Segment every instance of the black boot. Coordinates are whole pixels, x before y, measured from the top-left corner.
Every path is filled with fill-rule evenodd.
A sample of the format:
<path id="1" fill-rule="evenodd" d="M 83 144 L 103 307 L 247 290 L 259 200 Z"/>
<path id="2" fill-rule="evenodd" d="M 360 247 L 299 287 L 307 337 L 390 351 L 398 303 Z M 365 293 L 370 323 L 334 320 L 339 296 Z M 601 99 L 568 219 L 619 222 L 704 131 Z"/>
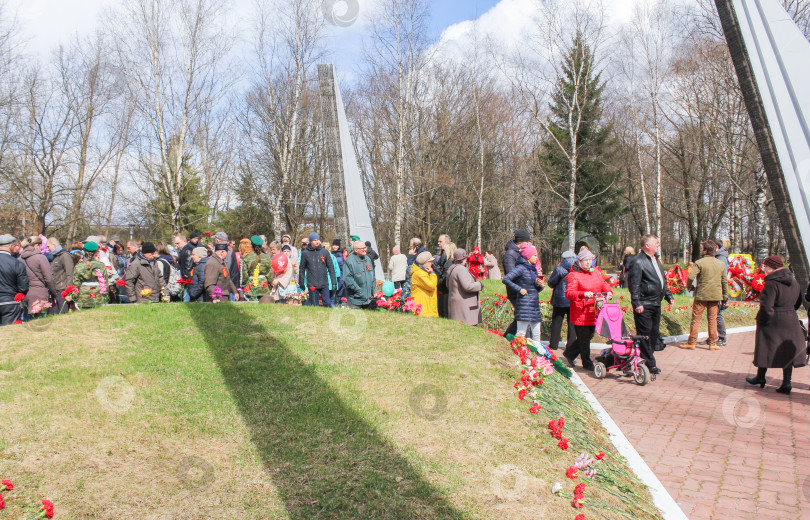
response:
<path id="1" fill-rule="evenodd" d="M 765 375 L 767 368 L 758 368 L 757 376 L 752 378 L 753 377 L 747 377 L 745 378 L 748 383 L 752 385 L 760 385 L 761 388 L 764 388 L 765 384 L 766 384 Z"/>
<path id="2" fill-rule="evenodd" d="M 789 395 L 791 391 L 792 366 L 788 366 L 783 369 L 783 380 L 782 384 L 776 391 L 784 394 Z"/>

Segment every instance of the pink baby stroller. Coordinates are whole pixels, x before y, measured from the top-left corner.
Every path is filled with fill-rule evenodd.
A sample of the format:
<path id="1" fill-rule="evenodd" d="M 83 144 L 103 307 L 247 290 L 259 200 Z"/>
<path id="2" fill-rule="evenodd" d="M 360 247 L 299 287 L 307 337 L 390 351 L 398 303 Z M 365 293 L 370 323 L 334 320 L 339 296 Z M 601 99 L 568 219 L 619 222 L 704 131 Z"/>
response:
<path id="1" fill-rule="evenodd" d="M 594 373 L 597 378 L 604 378 L 608 371 L 616 369 L 626 375 L 632 375 L 638 385 L 645 385 L 651 380 L 655 379 L 654 374 L 652 377 L 644 359 L 640 357 L 640 351 L 637 341 L 649 339 L 645 336 L 629 335 L 623 319 L 623 314 L 619 302 L 606 300 L 611 295 L 604 293 L 597 295 L 596 311 L 598 315 L 596 326 L 597 333 L 607 338 L 611 348 L 603 350 L 600 356 L 596 358 L 597 362 L 594 367 Z"/>

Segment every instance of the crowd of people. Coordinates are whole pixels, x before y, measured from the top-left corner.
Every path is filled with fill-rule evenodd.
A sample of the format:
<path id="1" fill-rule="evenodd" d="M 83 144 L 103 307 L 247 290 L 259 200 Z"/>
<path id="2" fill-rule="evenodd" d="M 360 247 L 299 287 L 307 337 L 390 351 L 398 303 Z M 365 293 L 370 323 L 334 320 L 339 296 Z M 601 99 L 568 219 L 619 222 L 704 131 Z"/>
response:
<path id="1" fill-rule="evenodd" d="M 173 236 L 173 244 L 144 241 L 121 242 L 118 237 L 90 236 L 65 248 L 56 237 L 0 235 L 0 324 L 4 325 L 106 304 L 131 304 L 182 301 L 188 302 L 255 301 L 376 310 L 377 306 L 376 253 L 369 242 L 352 235 L 351 250 L 343 247 L 340 239 L 335 239 L 328 250 L 314 231 L 302 239 L 298 249 L 289 234 L 274 242 L 259 234 L 233 242 L 224 232 Z M 550 286 L 552 310 L 549 348 L 559 349 L 563 322 L 569 325 L 563 356 L 573 368 L 578 357 L 584 369 L 595 368 L 589 351 L 596 323 L 595 301 L 613 294 L 587 245 L 575 253 L 567 250 L 546 280 L 530 233 L 519 229 L 505 247 L 502 262 L 506 295 L 514 309 L 514 319 L 503 334 L 539 339 L 542 316 L 539 293 Z M 447 318 L 471 325 L 482 323 L 480 294 L 484 279 L 501 279 L 500 268 L 493 252 L 458 248 L 446 233 L 441 235 L 432 254 L 418 237 L 411 238 L 407 256 L 394 246 L 387 266 L 390 281 L 420 307 L 420 316 Z M 783 368 L 782 393 L 790 393 L 792 368 L 806 365 L 806 336 L 794 314 L 803 301 L 796 281 L 777 255 L 762 262 L 766 274 L 757 321 L 755 361 L 759 373 L 747 382 L 763 386 L 766 368 Z M 621 264 L 621 281 L 629 288 L 637 334 L 646 338 L 640 341 L 640 353 L 653 375 L 661 372 L 654 355 L 659 348 L 662 301 L 674 302 L 660 258 L 658 237 L 644 235 L 638 255 L 629 247 Z M 726 344 L 723 312 L 729 297 L 727 287 L 728 253 L 718 239 L 701 243 L 703 257 L 690 266 L 687 287 L 693 292 L 694 300 L 689 338 L 680 348 L 695 349 L 702 315 L 708 315 L 708 349 L 715 350 Z"/>

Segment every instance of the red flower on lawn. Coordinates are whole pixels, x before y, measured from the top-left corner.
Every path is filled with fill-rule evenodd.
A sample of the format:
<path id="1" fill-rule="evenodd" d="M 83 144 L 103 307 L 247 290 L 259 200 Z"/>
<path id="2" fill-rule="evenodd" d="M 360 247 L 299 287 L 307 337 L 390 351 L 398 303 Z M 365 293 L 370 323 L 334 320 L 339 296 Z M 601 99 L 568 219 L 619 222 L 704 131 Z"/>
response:
<path id="1" fill-rule="evenodd" d="M 126 281 L 122 279 L 117 280 L 115 283 L 117 286 L 122 287 L 126 285 Z"/>
<path id="2" fill-rule="evenodd" d="M 25 294 L 21 293 L 17 293 L 14 297 L 14 301 L 19 303 L 20 302 L 25 298 Z"/>
<path id="3" fill-rule="evenodd" d="M 563 450 L 567 450 L 568 448 L 568 443 L 567 439 L 564 438 L 560 440 L 558 444 L 561 449 Z"/>
<path id="4" fill-rule="evenodd" d="M 24 323 L 20 320 L 16 320 L 12 323 L 15 325 L 18 325 Z"/>
<path id="5" fill-rule="evenodd" d="M 585 520 L 585 518 L 586 518 L 584 514 L 578 514 L 575 518 L 575 520 Z"/>
<path id="6" fill-rule="evenodd" d="M 530 411 L 532 414 L 536 414 L 541 408 L 540 404 L 536 403 L 534 403 L 530 409 Z"/>
<path id="7" fill-rule="evenodd" d="M 585 505 L 579 502 L 580 499 L 575 497 L 572 502 L 573 507 L 579 509 L 583 508 L 584 506 Z"/>
<path id="8" fill-rule="evenodd" d="M 574 479 L 577 478 L 579 469 L 575 467 L 572 466 L 567 469 L 566 473 L 566 477 L 570 479 Z"/>
<path id="9" fill-rule="evenodd" d="M 575 496 L 579 497 L 580 498 L 584 497 L 585 484 L 584 483 L 580 483 L 575 487 L 574 492 Z"/>
<path id="10" fill-rule="evenodd" d="M 5 506 L 5 504 L 2 496 L 0 496 L 0 510 L 4 508 Z"/>
<path id="11" fill-rule="evenodd" d="M 600 451 L 595 457 L 597 460 L 601 460 L 605 457 L 605 453 L 604 451 Z"/>
<path id="12" fill-rule="evenodd" d="M 52 518 L 54 514 L 54 507 L 52 502 L 48 500 L 42 499 L 43 509 L 47 518 Z"/>
<path id="13" fill-rule="evenodd" d="M 13 483 L 9 480 L 2 480 L 1 482 L 0 480 L 0 484 L 5 487 L 6 490 L 10 490 L 14 489 L 14 487 Z"/>
<path id="14" fill-rule="evenodd" d="M 560 429 L 564 428 L 565 424 L 565 420 L 564 417 L 560 417 L 557 423 Z"/>
<path id="15" fill-rule="evenodd" d="M 525 400 L 524 399 L 526 394 L 526 390 L 525 389 L 521 389 L 520 391 L 519 389 L 518 396 L 521 401 Z"/>

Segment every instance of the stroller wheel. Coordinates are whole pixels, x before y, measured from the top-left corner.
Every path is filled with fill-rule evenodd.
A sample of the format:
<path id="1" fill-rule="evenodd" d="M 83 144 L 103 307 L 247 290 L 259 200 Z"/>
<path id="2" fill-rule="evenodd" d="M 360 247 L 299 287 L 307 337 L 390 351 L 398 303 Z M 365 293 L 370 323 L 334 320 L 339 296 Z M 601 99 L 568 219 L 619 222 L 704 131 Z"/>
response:
<path id="1" fill-rule="evenodd" d="M 605 377 L 607 370 L 603 362 L 597 362 L 594 367 L 594 374 L 597 379 L 601 379 Z"/>
<path id="2" fill-rule="evenodd" d="M 639 364 L 634 374 L 634 378 L 637 385 L 643 386 L 647 384 L 650 380 L 650 373 L 648 367 L 644 364 Z"/>

